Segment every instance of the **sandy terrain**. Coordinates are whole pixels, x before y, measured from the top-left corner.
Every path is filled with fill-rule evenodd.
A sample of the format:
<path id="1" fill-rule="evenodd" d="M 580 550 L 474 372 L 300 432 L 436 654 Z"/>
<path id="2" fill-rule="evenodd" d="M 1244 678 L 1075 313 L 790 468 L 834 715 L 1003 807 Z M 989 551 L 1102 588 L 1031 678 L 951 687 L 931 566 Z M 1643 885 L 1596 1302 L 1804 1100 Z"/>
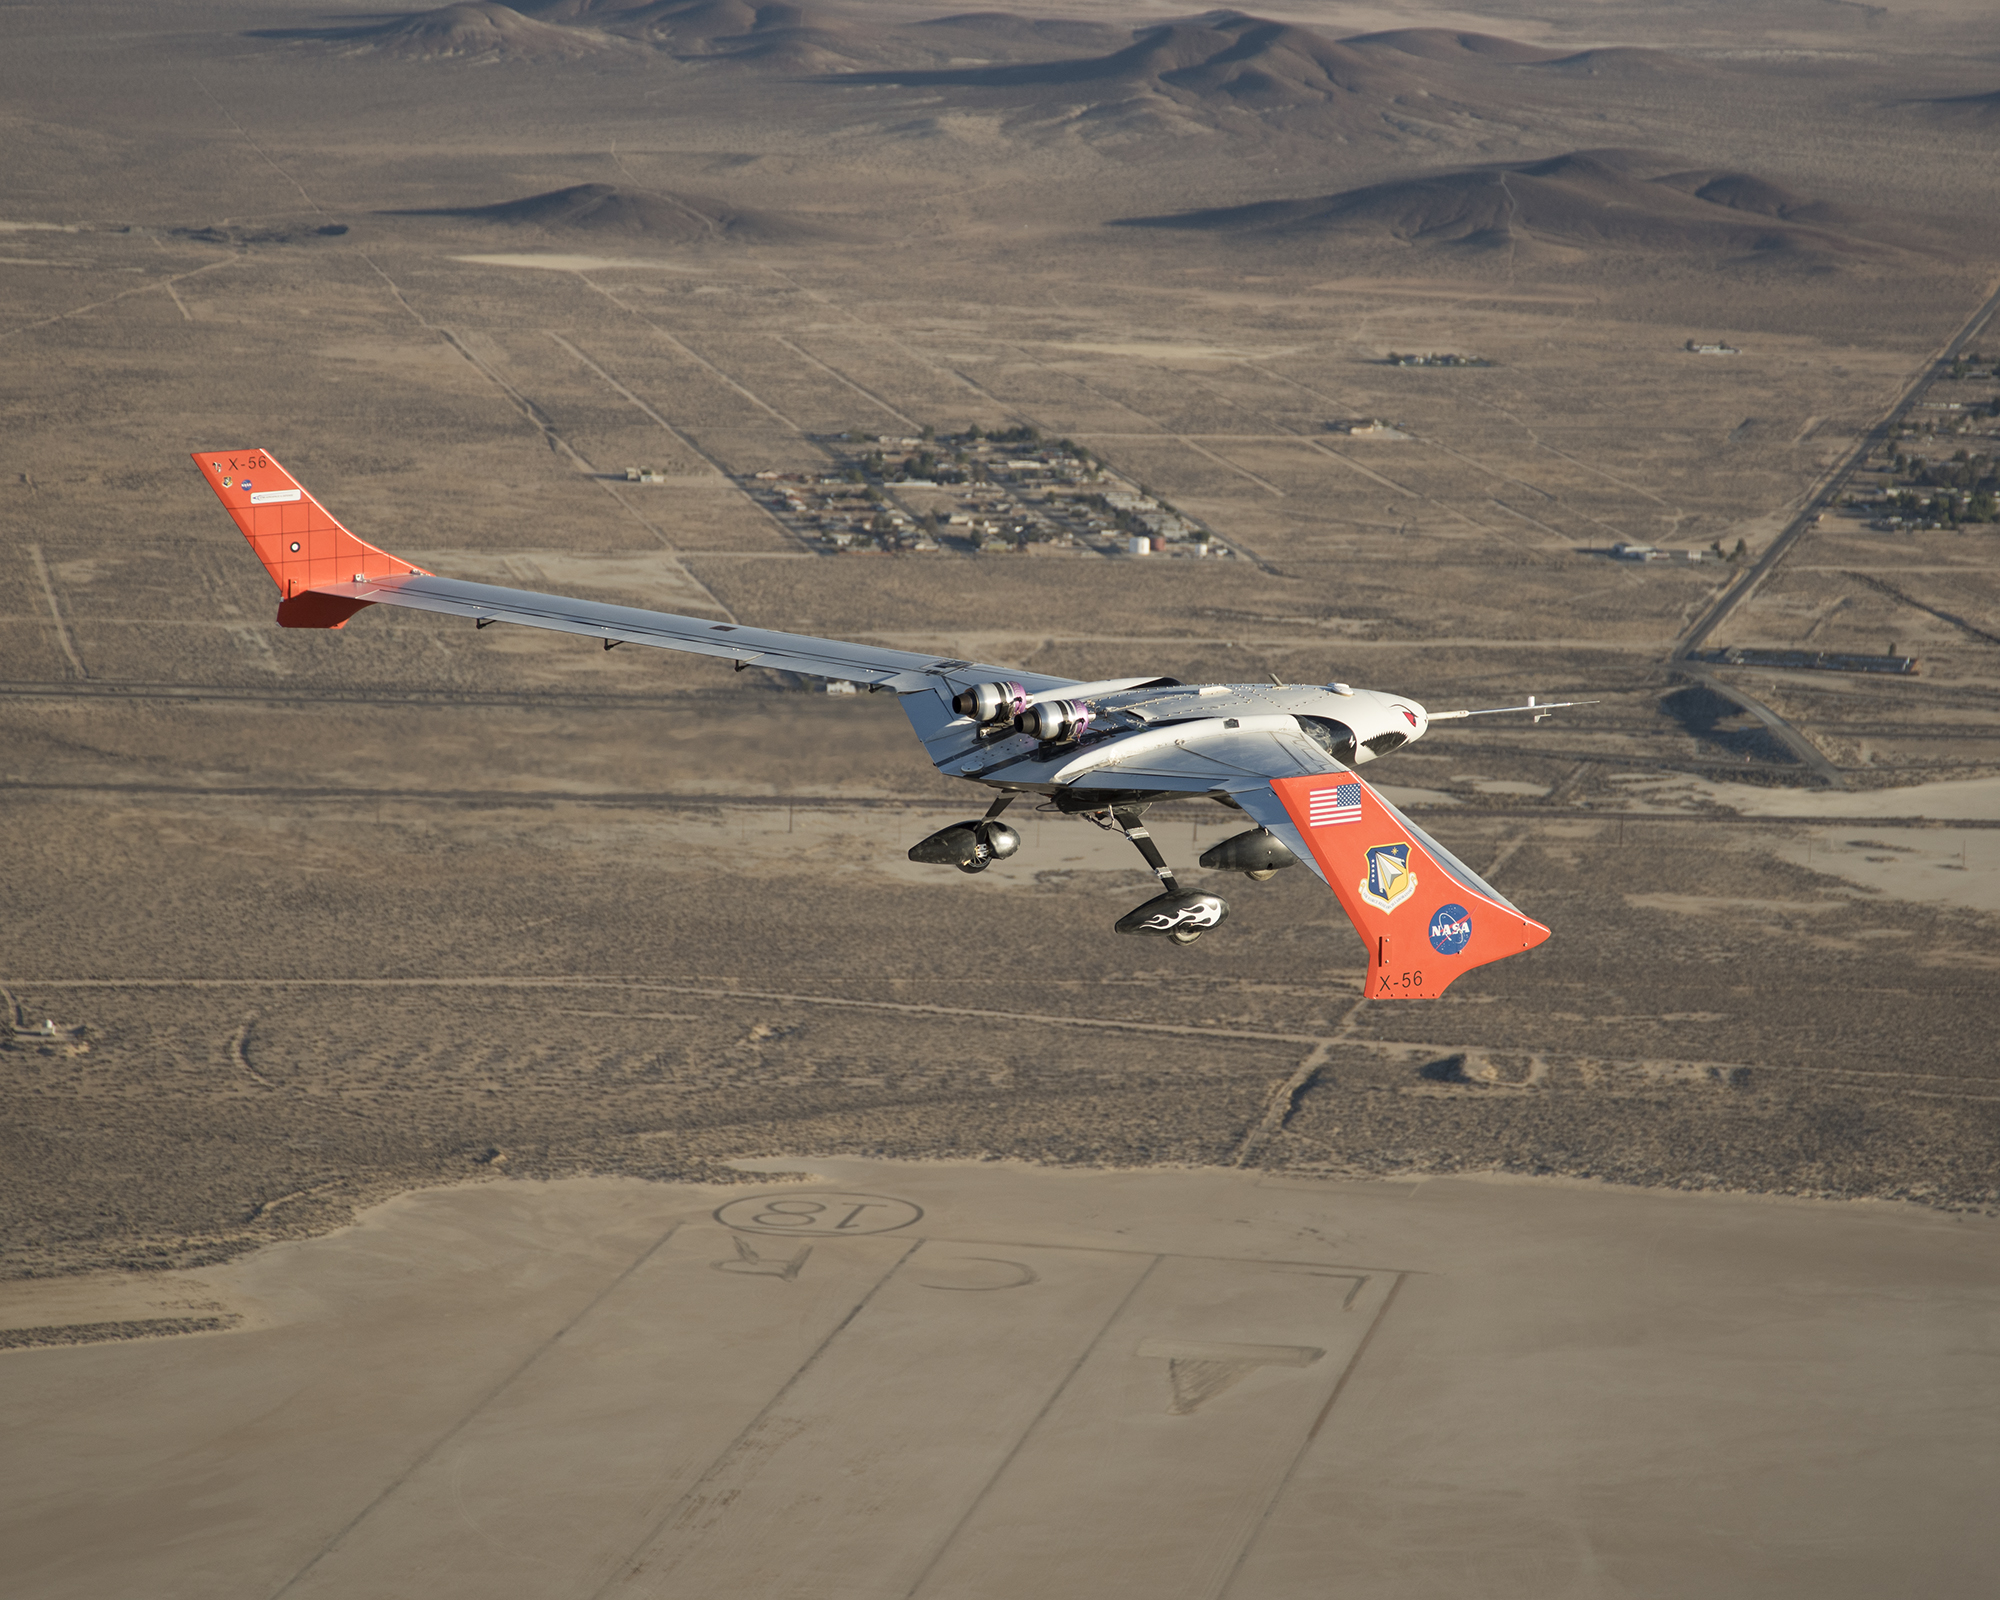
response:
<path id="1" fill-rule="evenodd" d="M 791 1160 L 789 1177 L 720 1188 L 610 1180 L 464 1186 L 391 1201 L 340 1233 L 161 1282 L 240 1323 L 215 1334 L 7 1352 L 10 1422 L 0 1456 L 11 1589 L 26 1596 L 1020 1595 L 1292 1596 L 1325 1588 L 1385 1597 L 1457 1593 L 1475 1568 L 1485 1595 L 1729 1592 L 1778 1597 L 1978 1594 L 1997 1551 L 1982 1469 L 1996 1421 L 1987 1373 L 1999 1239 L 1994 1223 L 1890 1206 L 1835 1207 L 1518 1182 L 1331 1183 L 1220 1172 L 1047 1173 L 1006 1165 Z M 0 1289 L 0 1324 L 49 1313 L 33 1285 Z M 105 1317 L 134 1309 L 107 1291 Z"/>

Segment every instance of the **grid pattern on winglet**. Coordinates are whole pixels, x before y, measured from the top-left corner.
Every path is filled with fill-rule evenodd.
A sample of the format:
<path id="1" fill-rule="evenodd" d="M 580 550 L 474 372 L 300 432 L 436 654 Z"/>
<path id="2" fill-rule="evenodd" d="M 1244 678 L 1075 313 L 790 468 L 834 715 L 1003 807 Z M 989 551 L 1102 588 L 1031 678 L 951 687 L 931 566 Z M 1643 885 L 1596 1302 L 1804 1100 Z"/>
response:
<path id="1" fill-rule="evenodd" d="M 424 571 L 365 542 L 351 533 L 292 478 L 268 453 L 259 449 L 196 453 L 191 457 L 286 598 L 319 586 Z"/>

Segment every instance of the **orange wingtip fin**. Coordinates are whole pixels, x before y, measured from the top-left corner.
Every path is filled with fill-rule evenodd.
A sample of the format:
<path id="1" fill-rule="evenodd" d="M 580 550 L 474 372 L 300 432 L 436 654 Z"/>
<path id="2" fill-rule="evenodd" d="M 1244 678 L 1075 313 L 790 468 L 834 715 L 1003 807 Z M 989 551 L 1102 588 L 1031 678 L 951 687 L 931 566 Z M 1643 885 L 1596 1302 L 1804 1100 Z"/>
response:
<path id="1" fill-rule="evenodd" d="M 191 457 L 278 587 L 282 597 L 277 620 L 284 627 L 337 628 L 368 602 L 311 592 L 321 587 L 425 571 L 354 536 L 264 450 L 195 452 Z"/>
<path id="2" fill-rule="evenodd" d="M 1468 873 L 1439 857 L 1390 805 L 1353 774 L 1278 779 L 1271 786 L 1317 861 L 1368 951 L 1367 998 L 1437 998 L 1462 973 L 1535 947 L 1548 939 L 1551 931 L 1467 881 Z"/>

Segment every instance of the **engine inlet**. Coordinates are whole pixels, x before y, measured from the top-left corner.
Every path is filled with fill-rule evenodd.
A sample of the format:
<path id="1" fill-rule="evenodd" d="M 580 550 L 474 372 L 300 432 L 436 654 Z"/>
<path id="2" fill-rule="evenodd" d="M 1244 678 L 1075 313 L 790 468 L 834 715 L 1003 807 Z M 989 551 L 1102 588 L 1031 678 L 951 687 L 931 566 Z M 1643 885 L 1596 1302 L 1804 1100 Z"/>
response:
<path id="1" fill-rule="evenodd" d="M 1025 687 L 1018 683 L 991 682 L 978 684 L 955 695 L 951 703 L 955 711 L 983 725 L 1004 722 L 1017 718 L 1028 708 Z"/>
<path id="2" fill-rule="evenodd" d="M 1042 701 L 1014 717 L 1014 725 L 1017 731 L 1031 735 L 1046 743 L 1071 743 L 1080 738 L 1092 720 L 1092 710 L 1085 702 L 1078 700 Z"/>

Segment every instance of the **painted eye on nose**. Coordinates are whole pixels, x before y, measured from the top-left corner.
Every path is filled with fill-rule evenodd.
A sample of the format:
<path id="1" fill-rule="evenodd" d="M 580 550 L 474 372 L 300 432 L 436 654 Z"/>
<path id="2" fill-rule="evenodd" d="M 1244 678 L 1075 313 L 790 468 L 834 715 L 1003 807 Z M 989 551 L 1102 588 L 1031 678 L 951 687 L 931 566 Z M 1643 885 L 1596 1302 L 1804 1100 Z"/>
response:
<path id="1" fill-rule="evenodd" d="M 290 543 L 289 548 L 292 553 L 298 553 L 301 547 L 297 541 Z"/>

